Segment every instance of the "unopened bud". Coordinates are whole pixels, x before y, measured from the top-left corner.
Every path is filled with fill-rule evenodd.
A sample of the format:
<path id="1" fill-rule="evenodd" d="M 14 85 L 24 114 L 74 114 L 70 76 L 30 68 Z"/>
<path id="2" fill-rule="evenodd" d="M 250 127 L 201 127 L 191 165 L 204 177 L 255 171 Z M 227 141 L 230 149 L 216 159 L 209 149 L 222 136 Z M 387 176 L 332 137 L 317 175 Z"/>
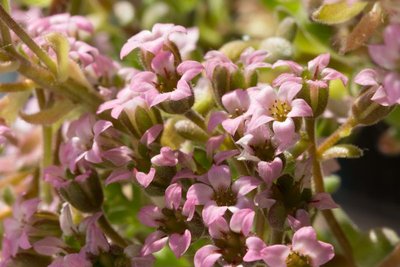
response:
<path id="1" fill-rule="evenodd" d="M 91 173 L 87 175 L 82 175 L 71 181 L 65 186 L 60 188 L 60 193 L 64 199 L 70 203 L 74 207 L 81 212 L 92 213 L 100 211 L 103 201 L 103 191 L 98 177 L 96 173 Z"/>
<path id="2" fill-rule="evenodd" d="M 303 87 L 298 96 L 306 101 L 308 105 L 312 108 L 313 116 L 315 118 L 319 117 L 325 110 L 328 103 L 329 95 L 329 89 L 327 88 L 320 88 L 316 86 L 312 86 L 308 85 L 309 86 L 303 86 Z"/>
<path id="3" fill-rule="evenodd" d="M 222 106 L 222 104 L 221 100 L 223 95 L 224 95 L 231 90 L 230 83 L 231 85 L 231 75 L 228 69 L 218 66 L 214 69 L 212 81 L 212 86 L 213 92 L 215 96 L 216 101 Z"/>
<path id="4" fill-rule="evenodd" d="M 291 17 L 286 17 L 285 19 L 281 21 L 276 32 L 277 37 L 281 37 L 289 41 L 289 42 L 293 41 L 296 35 L 297 31 L 297 24 L 295 20 Z"/>
<path id="5" fill-rule="evenodd" d="M 192 108 L 192 107 L 194 103 L 194 96 L 192 91 L 192 94 L 189 96 L 180 100 L 174 101 L 176 100 L 168 100 L 161 103 L 157 106 L 159 107 L 164 111 L 171 114 L 183 114 Z"/>
<path id="6" fill-rule="evenodd" d="M 275 62 L 280 59 L 289 59 L 293 56 L 294 52 L 292 44 L 287 40 L 285 38 L 279 37 L 270 37 L 261 42 L 259 49 L 265 50 L 269 53 L 267 59 L 266 57 L 266 62 L 272 63 Z"/>
<path id="7" fill-rule="evenodd" d="M 372 100 L 371 99 L 376 92 L 376 88 L 371 87 L 363 91 L 356 100 L 353 104 L 352 109 L 353 118 L 357 124 L 371 125 L 376 123 L 387 116 L 394 108 L 394 106 L 383 106 Z"/>
<path id="8" fill-rule="evenodd" d="M 230 60 L 234 62 L 240 59 L 240 56 L 245 49 L 251 46 L 249 43 L 241 40 L 236 40 L 227 43 L 222 46 L 219 50 L 220 51 L 226 55 Z"/>
<path id="9" fill-rule="evenodd" d="M 184 138 L 192 141 L 199 142 L 203 142 L 203 143 L 207 142 L 208 138 L 209 138 L 207 134 L 198 126 L 192 122 L 188 120 L 181 120 L 177 122 L 176 121 L 175 127 L 176 131 Z"/>

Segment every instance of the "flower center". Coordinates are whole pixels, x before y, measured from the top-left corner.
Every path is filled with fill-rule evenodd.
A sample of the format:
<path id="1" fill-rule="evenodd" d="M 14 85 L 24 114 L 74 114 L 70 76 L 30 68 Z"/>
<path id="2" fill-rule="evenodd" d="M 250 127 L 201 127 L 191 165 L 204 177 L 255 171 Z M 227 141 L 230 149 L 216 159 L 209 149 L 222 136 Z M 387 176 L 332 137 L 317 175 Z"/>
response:
<path id="1" fill-rule="evenodd" d="M 237 200 L 237 196 L 235 192 L 233 192 L 231 188 L 227 188 L 227 189 L 224 188 L 214 192 L 213 200 L 217 203 L 218 206 L 231 206 L 236 204 Z"/>
<path id="2" fill-rule="evenodd" d="M 220 252 L 223 256 L 223 260 L 230 264 L 235 266 L 240 264 L 243 262 L 243 258 L 246 253 L 246 247 L 245 243 L 246 237 L 240 234 L 233 232 L 225 233 L 222 239 L 214 239 L 214 242 L 217 247 L 220 248 Z"/>
<path id="3" fill-rule="evenodd" d="M 286 261 L 287 267 L 311 267 L 311 262 L 309 257 L 307 256 L 300 255 L 299 253 L 292 251 L 290 255 L 287 257 Z"/>
<path id="4" fill-rule="evenodd" d="M 186 221 L 186 217 L 182 214 L 180 210 L 172 210 L 165 208 L 161 211 L 165 217 L 164 218 L 159 220 L 161 224 L 160 228 L 158 229 L 168 234 L 178 233 L 179 234 L 183 234 L 187 228 Z"/>
<path id="5" fill-rule="evenodd" d="M 287 115 L 291 110 L 291 106 L 286 102 L 281 101 L 279 100 L 275 100 L 272 106 L 268 109 L 271 115 L 272 116 L 273 116 L 275 120 L 282 122 L 286 120 L 287 116 Z"/>

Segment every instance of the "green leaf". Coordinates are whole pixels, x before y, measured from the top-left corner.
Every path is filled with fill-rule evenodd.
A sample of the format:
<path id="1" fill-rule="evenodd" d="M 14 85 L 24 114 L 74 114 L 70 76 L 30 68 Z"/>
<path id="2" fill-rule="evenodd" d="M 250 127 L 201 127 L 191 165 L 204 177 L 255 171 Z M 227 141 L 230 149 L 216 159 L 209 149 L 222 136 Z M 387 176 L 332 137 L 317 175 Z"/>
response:
<path id="1" fill-rule="evenodd" d="M 43 7 L 47 7 L 51 4 L 52 0 L 20 0 L 19 2 L 22 4 L 29 6 Z"/>
<path id="2" fill-rule="evenodd" d="M 20 113 L 21 118 L 26 121 L 32 124 L 35 124 L 50 125 L 57 122 L 65 116 L 72 110 L 74 106 L 73 105 L 70 101 L 64 100 L 59 103 L 54 104 L 52 107 L 45 109 L 33 114 L 28 114 L 21 112 Z"/>
<path id="3" fill-rule="evenodd" d="M 341 182 L 341 180 L 339 176 L 337 175 L 332 175 L 324 177 L 324 183 L 325 191 L 332 194 L 333 193 L 334 193 L 339 189 Z"/>
<path id="4" fill-rule="evenodd" d="M 181 267 L 187 267 L 191 266 L 191 265 L 186 258 L 182 257 L 179 259 L 177 259 L 168 246 L 165 246 L 162 250 L 156 253 L 155 254 L 156 259 L 154 267 L 164 267 L 168 266 Z"/>
<path id="5" fill-rule="evenodd" d="M 68 52 L 69 54 L 70 47 L 69 43 L 66 37 L 59 33 L 54 33 L 47 34 L 45 38 L 47 39 L 47 40 L 51 45 L 56 53 L 57 57 L 57 77 L 60 82 L 66 81 L 68 79 L 69 75 L 69 57 Z"/>
<path id="6" fill-rule="evenodd" d="M 337 145 L 330 148 L 325 151 L 321 156 L 322 159 L 325 160 L 336 158 L 358 158 L 362 156 L 363 155 L 363 151 L 359 148 L 353 145 L 349 144 L 340 144 L 342 145 Z"/>
<path id="7" fill-rule="evenodd" d="M 351 5 L 349 5 L 346 1 L 342 1 L 337 3 L 323 5 L 317 10 L 312 14 L 312 18 L 317 22 L 330 25 L 339 24 L 347 21 L 353 18 L 363 11 L 367 4 L 367 2 L 357 2 Z"/>

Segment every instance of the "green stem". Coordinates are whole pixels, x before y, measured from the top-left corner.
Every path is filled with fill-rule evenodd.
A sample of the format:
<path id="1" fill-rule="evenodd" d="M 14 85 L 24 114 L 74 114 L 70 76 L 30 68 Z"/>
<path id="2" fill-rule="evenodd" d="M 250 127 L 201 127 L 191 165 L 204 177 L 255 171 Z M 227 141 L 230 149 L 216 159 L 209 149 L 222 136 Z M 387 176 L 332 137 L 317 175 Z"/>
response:
<path id="1" fill-rule="evenodd" d="M 398 266 L 400 261 L 400 245 L 397 245 L 393 251 L 385 258 L 384 259 L 378 266 L 379 267 L 389 267 Z"/>
<path id="2" fill-rule="evenodd" d="M 315 119 L 306 119 L 306 130 L 308 135 L 311 142 L 309 149 L 309 154 L 312 160 L 312 166 L 314 182 L 316 192 L 319 193 L 325 192 L 324 185 L 323 177 L 323 173 L 321 165 L 317 152 L 316 140 L 315 123 Z M 350 243 L 337 220 L 331 210 L 323 210 L 322 214 L 335 237 L 339 243 L 341 247 L 344 254 L 351 264 L 351 266 L 356 266 L 353 255 L 353 251 Z"/>
<path id="3" fill-rule="evenodd" d="M 43 49 L 39 46 L 36 43 L 25 31 L 19 24 L 15 22 L 13 18 L 9 15 L 3 6 L 0 6 L 0 20 L 4 22 L 8 28 L 9 28 L 20 38 L 22 42 L 24 42 L 35 55 L 49 68 L 52 73 L 57 74 L 57 67 L 55 63 Z"/>
<path id="4" fill-rule="evenodd" d="M 187 118 L 197 125 L 198 126 L 207 133 L 207 128 L 203 117 L 198 113 L 195 110 L 191 109 L 184 114 L 186 118 Z"/>
<path id="5" fill-rule="evenodd" d="M 265 228 L 266 224 L 265 217 L 261 209 L 258 209 L 256 213 L 255 228 L 256 233 L 259 238 L 264 239 Z"/>
<path id="6" fill-rule="evenodd" d="M 118 232 L 115 231 L 107 219 L 104 215 L 104 214 L 98 219 L 98 223 L 101 229 L 107 237 L 109 237 L 114 243 L 123 248 L 127 247 L 129 245 L 127 241 L 122 237 L 120 236 Z"/>
<path id="7" fill-rule="evenodd" d="M 270 244 L 282 244 L 283 236 L 284 232 L 282 230 L 272 229 L 271 232 L 270 240 Z"/>
<path id="8" fill-rule="evenodd" d="M 47 125 L 42 126 L 43 147 L 42 170 L 42 175 L 44 170 L 44 169 L 52 164 L 53 155 L 52 146 L 53 138 L 52 127 Z M 51 203 L 52 199 L 51 188 L 50 184 L 44 181 L 44 179 L 40 179 L 40 194 L 46 203 Z M 42 89 L 37 89 L 35 90 L 38 102 L 39 108 L 42 110 L 46 108 L 46 100 L 44 92 Z"/>
<path id="9" fill-rule="evenodd" d="M 2 22 L 0 24 L 0 28 L 3 44 L 2 44 L 4 48 L 8 50 L 13 49 L 14 49 L 12 45 L 12 40 L 10 32 L 8 27 Z M 1 5 L 4 7 L 5 11 L 9 13 L 10 11 L 9 1 L 7 0 L 1 0 Z"/>
<path id="10" fill-rule="evenodd" d="M 319 156 L 328 149 L 334 145 L 341 139 L 344 137 L 348 136 L 351 132 L 352 128 L 356 126 L 356 122 L 353 117 L 349 117 L 347 121 L 343 124 L 334 132 L 326 139 L 323 142 L 318 148 L 317 151 L 317 155 Z"/>

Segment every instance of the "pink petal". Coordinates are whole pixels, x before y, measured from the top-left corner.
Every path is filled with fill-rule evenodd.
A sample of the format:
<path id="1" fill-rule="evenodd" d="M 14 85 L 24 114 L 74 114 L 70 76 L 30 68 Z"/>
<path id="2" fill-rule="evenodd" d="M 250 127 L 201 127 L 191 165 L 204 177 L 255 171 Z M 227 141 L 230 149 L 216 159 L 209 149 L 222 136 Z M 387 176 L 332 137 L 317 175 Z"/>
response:
<path id="1" fill-rule="evenodd" d="M 158 227 L 160 224 L 159 220 L 160 220 L 164 217 L 162 213 L 160 208 L 154 205 L 149 205 L 144 207 L 142 207 L 137 216 L 140 222 L 145 225 L 151 227 Z"/>
<path id="2" fill-rule="evenodd" d="M 231 158 L 239 154 L 240 153 L 239 150 L 238 150 L 234 149 L 236 150 L 231 150 L 221 151 L 215 154 L 214 158 L 214 162 L 218 165 L 222 163 L 226 160 Z"/>
<path id="3" fill-rule="evenodd" d="M 334 201 L 329 193 L 317 193 L 312 199 L 309 206 L 314 207 L 320 210 L 330 209 L 339 208 L 339 207 Z"/>
<path id="4" fill-rule="evenodd" d="M 303 227 L 294 234 L 292 241 L 292 249 L 300 254 L 309 256 L 312 260 L 312 266 L 315 267 L 319 266 L 327 262 L 334 257 L 334 253 L 333 246 L 331 245 L 317 240 L 317 236 L 315 230 L 311 226 L 307 227 Z"/>
<path id="5" fill-rule="evenodd" d="M 243 259 L 245 262 L 249 262 L 261 260 L 263 257 L 262 253 L 261 252 L 265 247 L 266 249 L 266 243 L 265 245 L 264 241 L 257 237 L 250 237 L 246 239 L 246 244 L 248 248 L 248 250 Z"/>
<path id="6" fill-rule="evenodd" d="M 328 66 L 330 59 L 330 54 L 326 53 L 318 56 L 312 60 L 308 62 L 308 70 L 309 70 L 312 77 L 316 77 L 317 73 L 318 74 L 324 69 Z"/>
<path id="7" fill-rule="evenodd" d="M 286 119 L 286 120 L 282 122 L 276 121 L 273 122 L 273 130 L 275 134 L 275 136 L 282 146 L 288 145 L 291 144 L 295 137 L 295 126 L 293 120 L 289 118 Z"/>
<path id="8" fill-rule="evenodd" d="M 220 217 L 213 222 L 213 223 L 208 226 L 208 231 L 210 235 L 213 239 L 219 239 L 223 238 L 224 234 L 225 234 L 231 231 L 227 222 L 223 217 Z"/>
<path id="9" fill-rule="evenodd" d="M 186 196 L 187 200 L 194 201 L 195 206 L 196 205 L 204 205 L 209 201 L 211 200 L 214 193 L 214 192 L 211 187 L 205 184 L 199 183 L 195 183 L 197 184 L 194 184 L 189 188 Z"/>
<path id="10" fill-rule="evenodd" d="M 360 85 L 367 86 L 371 86 L 378 85 L 377 78 L 378 80 L 378 75 L 376 71 L 372 69 L 364 69 L 355 76 L 354 81 L 356 83 Z"/>
<path id="11" fill-rule="evenodd" d="M 194 263 L 195 267 L 213 267 L 216 262 L 222 255 L 223 254 L 218 253 L 219 249 L 215 246 L 211 245 L 206 245 L 199 249 L 196 253 L 194 257 Z"/>
<path id="12" fill-rule="evenodd" d="M 271 185 L 279 176 L 281 174 L 283 165 L 282 161 L 279 157 L 275 157 L 273 161 L 271 162 L 261 161 L 258 163 L 257 170 L 261 178 L 264 180 L 267 185 Z"/>
<path id="13" fill-rule="evenodd" d="M 286 260 L 290 253 L 290 251 L 289 247 L 282 245 L 272 245 L 274 246 L 269 246 L 263 249 L 261 252 L 263 259 L 269 266 L 274 267 L 287 267 L 286 264 Z"/>
<path id="14" fill-rule="evenodd" d="M 149 173 L 147 174 L 142 172 L 138 172 L 135 168 L 134 171 L 134 175 L 139 184 L 143 186 L 145 188 L 152 182 L 155 176 L 156 172 L 155 168 L 150 168 Z"/>
<path id="15" fill-rule="evenodd" d="M 169 240 L 169 245 L 171 249 L 177 258 L 181 257 L 187 250 L 189 248 L 191 241 L 191 233 L 187 228 L 184 233 L 182 235 L 174 233 L 175 234 L 170 235 Z"/>
<path id="16" fill-rule="evenodd" d="M 38 253 L 42 255 L 51 256 L 65 251 L 61 248 L 66 246 L 62 240 L 58 238 L 50 236 L 48 236 L 34 243 L 33 246 L 34 250 Z"/>
<path id="17" fill-rule="evenodd" d="M 179 183 L 174 183 L 167 187 L 167 188 L 165 191 L 165 203 L 167 208 L 176 210 L 179 208 L 182 197 L 182 188 Z"/>
<path id="18" fill-rule="evenodd" d="M 285 66 L 289 67 L 294 74 L 299 75 L 303 72 L 303 67 L 295 62 L 291 61 L 283 60 L 279 60 L 273 64 L 273 68 L 282 67 L 280 66 Z"/>
<path id="19" fill-rule="evenodd" d="M 311 108 L 307 103 L 305 100 L 301 99 L 294 99 L 291 104 L 292 108 L 290 112 L 287 115 L 287 117 L 309 117 L 313 115 L 312 109 Z"/>
<path id="20" fill-rule="evenodd" d="M 237 233 L 241 233 L 245 236 L 247 236 L 250 232 L 251 231 L 255 215 L 254 211 L 250 209 L 241 209 L 233 214 L 233 215 L 230 222 L 230 226 L 231 230 Z"/>
<path id="21" fill-rule="evenodd" d="M 243 196 L 250 192 L 256 188 L 261 184 L 261 181 L 258 179 L 254 177 L 250 176 L 244 176 L 242 177 L 241 177 L 234 182 L 232 186 L 232 190 L 238 194 L 239 196 Z"/>
<path id="22" fill-rule="evenodd" d="M 223 216 L 228 208 L 227 206 L 217 206 L 217 204 L 213 201 L 209 201 L 204 207 L 202 211 L 202 217 L 205 224 L 205 225 L 209 225 L 216 221 L 219 218 Z"/>
<path id="23" fill-rule="evenodd" d="M 142 256 L 146 256 L 158 251 L 160 251 L 166 244 L 168 240 L 168 236 L 164 236 L 166 235 L 164 233 L 160 231 L 155 231 L 157 232 L 152 233 L 146 238 L 145 242 L 141 251 Z"/>
<path id="24" fill-rule="evenodd" d="M 208 176 L 208 180 L 212 187 L 216 190 L 226 189 L 230 187 L 232 181 L 230 171 L 228 166 L 226 165 L 216 166 L 218 165 L 213 165 L 207 174 Z"/>
<path id="25" fill-rule="evenodd" d="M 216 111 L 216 112 L 211 113 L 210 117 L 208 121 L 207 131 L 210 133 L 212 133 L 214 129 L 226 119 L 228 118 L 227 114 L 224 112 L 220 111 Z"/>
<path id="26" fill-rule="evenodd" d="M 142 137 L 141 136 L 140 142 L 147 145 L 148 146 L 156 140 L 162 131 L 163 129 L 163 124 L 157 124 L 147 129 L 149 130 L 146 130 Z"/>

